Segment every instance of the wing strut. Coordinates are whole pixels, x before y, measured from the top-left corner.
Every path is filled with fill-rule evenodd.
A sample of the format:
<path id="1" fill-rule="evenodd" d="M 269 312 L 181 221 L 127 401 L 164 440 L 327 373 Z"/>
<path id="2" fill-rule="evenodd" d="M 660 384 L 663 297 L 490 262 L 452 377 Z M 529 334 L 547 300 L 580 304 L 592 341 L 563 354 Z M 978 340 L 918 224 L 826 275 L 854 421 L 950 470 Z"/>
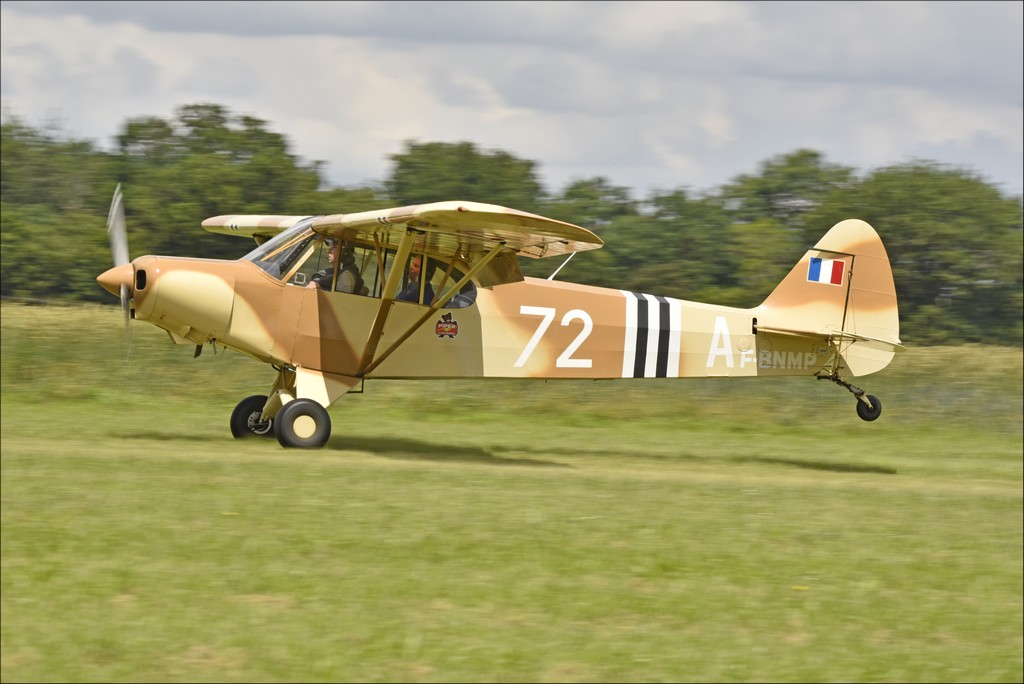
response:
<path id="1" fill-rule="evenodd" d="M 396 254 L 393 267 L 385 283 L 380 304 L 372 325 L 360 362 L 360 369 L 356 375 L 360 377 L 365 374 L 367 368 L 372 360 L 380 341 L 383 329 L 397 294 L 405 264 L 412 249 L 416 232 L 408 228 L 400 241 Z"/>
<path id="2" fill-rule="evenodd" d="M 425 321 L 436 313 L 449 299 L 460 291 L 470 279 L 496 257 L 499 252 L 506 246 L 503 242 L 494 246 L 491 251 L 475 264 L 471 268 L 461 279 L 450 287 L 442 296 L 435 298 L 435 301 L 425 313 L 418 319 L 386 350 L 379 356 L 368 363 L 365 353 L 358 376 L 363 376 L 373 370 L 385 360 L 421 326 Z"/>
<path id="3" fill-rule="evenodd" d="M 547 280 L 551 281 L 565 265 L 567 265 L 570 260 L 575 256 L 576 252 L 572 252 L 562 263 L 547 279 Z"/>

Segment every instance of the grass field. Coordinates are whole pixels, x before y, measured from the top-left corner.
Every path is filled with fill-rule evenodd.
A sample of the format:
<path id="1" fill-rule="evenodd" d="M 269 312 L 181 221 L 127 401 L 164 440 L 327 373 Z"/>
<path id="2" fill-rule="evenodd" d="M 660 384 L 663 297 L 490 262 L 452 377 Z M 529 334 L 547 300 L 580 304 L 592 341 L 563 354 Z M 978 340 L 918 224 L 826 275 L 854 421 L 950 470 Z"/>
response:
<path id="1" fill-rule="evenodd" d="M 234 353 L 193 355 L 150 326 L 133 324 L 132 356 L 126 362 L 117 308 L 28 307 L 4 303 L 2 311 L 2 603 L 0 678 L 5 681 L 417 681 L 470 682 L 723 681 L 1020 682 L 1024 676 L 1022 351 L 1008 348 L 912 348 L 881 373 L 855 382 L 883 400 L 884 414 L 875 424 L 857 419 L 852 396 L 829 383 L 800 379 L 579 382 L 497 381 L 374 382 L 332 406 L 333 436 L 320 451 L 283 450 L 273 439 L 232 440 L 227 418 L 238 399 L 268 390 L 273 371 Z"/>

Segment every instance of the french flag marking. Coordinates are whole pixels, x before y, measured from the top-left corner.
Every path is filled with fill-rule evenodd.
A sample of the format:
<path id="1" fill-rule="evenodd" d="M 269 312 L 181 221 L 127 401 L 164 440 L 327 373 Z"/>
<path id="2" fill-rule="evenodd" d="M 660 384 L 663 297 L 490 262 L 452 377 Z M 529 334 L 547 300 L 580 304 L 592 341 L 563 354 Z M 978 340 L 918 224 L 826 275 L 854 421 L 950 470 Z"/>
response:
<path id="1" fill-rule="evenodd" d="M 845 269 L 845 260 L 834 259 L 824 259 L 817 257 L 812 257 L 809 264 L 807 278 L 808 281 L 812 282 L 837 285 L 842 285 Z"/>

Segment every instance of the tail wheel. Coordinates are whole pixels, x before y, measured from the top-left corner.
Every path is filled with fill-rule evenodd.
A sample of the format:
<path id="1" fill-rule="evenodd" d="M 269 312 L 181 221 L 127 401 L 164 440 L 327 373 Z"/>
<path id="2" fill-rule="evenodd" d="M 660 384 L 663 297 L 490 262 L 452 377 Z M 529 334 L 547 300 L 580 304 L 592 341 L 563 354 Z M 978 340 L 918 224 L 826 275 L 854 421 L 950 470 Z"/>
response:
<path id="1" fill-rule="evenodd" d="M 859 417 L 865 421 L 873 421 L 881 415 L 882 409 L 880 400 L 875 395 L 864 395 L 863 398 L 858 398 L 856 410 Z M 870 402 L 870 406 L 863 400 L 866 399 Z"/>
<path id="2" fill-rule="evenodd" d="M 320 448 L 326 443 L 331 431 L 331 421 L 326 409 L 315 401 L 307 399 L 296 399 L 285 404 L 280 410 L 274 421 L 274 431 L 280 444 L 285 447 L 308 448 Z"/>
<path id="3" fill-rule="evenodd" d="M 236 406 L 231 415 L 230 424 L 232 435 L 236 438 L 255 436 L 273 436 L 273 420 L 271 419 L 265 421 L 261 420 L 262 411 L 267 401 L 268 397 L 260 395 L 254 395 L 244 399 Z"/>
<path id="4" fill-rule="evenodd" d="M 881 402 L 876 396 L 867 394 L 861 389 L 843 380 L 839 377 L 837 372 L 834 371 L 828 375 L 820 375 L 814 376 L 820 380 L 829 380 L 843 387 L 852 393 L 857 399 L 857 403 L 856 410 L 859 417 L 865 421 L 874 421 L 881 415 L 882 409 Z"/>

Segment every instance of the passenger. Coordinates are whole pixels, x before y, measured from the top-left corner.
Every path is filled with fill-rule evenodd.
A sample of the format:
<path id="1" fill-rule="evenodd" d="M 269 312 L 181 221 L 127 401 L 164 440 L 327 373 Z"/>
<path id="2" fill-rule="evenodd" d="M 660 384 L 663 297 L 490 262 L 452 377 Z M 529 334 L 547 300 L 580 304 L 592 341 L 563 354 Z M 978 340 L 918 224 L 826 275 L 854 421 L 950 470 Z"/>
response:
<path id="1" fill-rule="evenodd" d="M 422 256 L 418 255 L 413 257 L 408 266 L 408 281 L 406 287 L 397 295 L 396 300 L 403 301 L 419 302 L 420 285 L 422 266 Z M 434 298 L 434 292 L 430 280 L 430 272 L 426 277 L 426 281 L 424 285 L 424 294 L 423 303 L 430 305 Z"/>

